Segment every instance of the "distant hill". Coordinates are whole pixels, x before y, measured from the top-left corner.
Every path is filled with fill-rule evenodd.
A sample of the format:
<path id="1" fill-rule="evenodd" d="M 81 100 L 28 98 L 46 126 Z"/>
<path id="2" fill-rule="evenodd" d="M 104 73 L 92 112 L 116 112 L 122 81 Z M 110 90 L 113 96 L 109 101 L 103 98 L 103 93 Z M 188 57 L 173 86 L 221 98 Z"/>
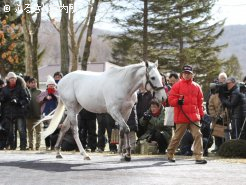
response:
<path id="1" fill-rule="evenodd" d="M 220 55 L 220 58 L 224 59 L 228 59 L 234 53 L 238 58 L 242 68 L 244 74 L 246 75 L 246 25 L 233 25 L 231 26 L 226 26 L 224 33 L 221 38 L 216 42 L 219 44 L 223 44 L 228 43 L 228 47 L 223 50 Z M 42 22 L 39 34 L 40 49 L 46 48 L 46 51 L 44 57 L 42 60 L 41 66 L 49 64 L 58 64 L 60 61 L 60 46 L 59 48 L 60 40 L 58 33 L 49 22 Z M 111 57 L 110 55 L 111 51 L 111 45 L 109 41 L 105 41 L 101 36 L 111 32 L 107 30 L 94 29 L 93 31 L 91 55 L 89 59 L 92 62 L 100 62 L 109 61 Z M 81 49 L 80 52 L 82 54 L 83 49 Z"/>
<path id="2" fill-rule="evenodd" d="M 45 49 L 45 53 L 42 59 L 41 66 L 39 67 L 49 64 L 58 64 L 60 61 L 60 39 L 59 34 L 55 29 L 50 22 L 42 22 L 39 33 L 39 37 L 40 49 Z M 100 36 L 110 32 L 109 31 L 93 29 L 93 33 L 91 49 L 91 54 L 89 60 L 89 61 L 94 62 L 102 62 L 109 61 L 111 54 L 110 56 L 111 50 L 111 45 L 109 41 L 106 41 L 101 37 Z M 82 55 L 83 49 L 83 44 L 80 50 L 80 54 Z M 81 43 L 84 43 L 83 39 Z"/>
<path id="3" fill-rule="evenodd" d="M 217 42 L 219 44 L 223 44 L 228 43 L 228 47 L 224 49 L 223 50 L 220 55 L 220 58 L 225 59 L 226 59 L 230 58 L 232 54 L 235 54 L 238 58 L 243 72 L 245 76 L 246 74 L 246 25 L 233 25 L 229 26 L 226 26 L 224 30 L 225 30 L 223 34 Z"/>

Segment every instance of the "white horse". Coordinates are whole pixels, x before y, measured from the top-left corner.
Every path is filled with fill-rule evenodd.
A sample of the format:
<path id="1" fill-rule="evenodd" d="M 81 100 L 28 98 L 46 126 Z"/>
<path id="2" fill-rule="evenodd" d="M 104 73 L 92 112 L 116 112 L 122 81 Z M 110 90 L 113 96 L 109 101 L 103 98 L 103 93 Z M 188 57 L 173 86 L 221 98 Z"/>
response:
<path id="1" fill-rule="evenodd" d="M 59 81 L 58 88 L 60 99 L 56 110 L 48 128 L 44 132 L 44 136 L 46 137 L 55 131 L 61 119 L 65 109 L 67 110 L 67 116 L 61 129 L 55 146 L 57 153 L 56 158 L 62 158 L 60 151 L 60 147 L 62 139 L 67 130 L 71 127 L 73 135 L 80 152 L 83 155 L 85 160 L 89 160 L 90 158 L 84 149 L 78 137 L 78 125 L 76 115 L 84 108 L 90 112 L 99 113 L 109 113 L 120 127 L 120 135 L 119 152 L 122 152 L 123 141 L 125 138 L 126 154 L 122 153 L 122 157 L 127 161 L 131 160 L 130 146 L 129 141 L 129 128 L 126 123 L 133 107 L 137 100 L 137 97 L 136 93 L 138 89 L 142 87 L 151 92 L 155 92 L 155 97 L 162 101 L 166 99 L 167 97 L 162 84 L 161 76 L 157 69 L 158 63 L 144 62 L 123 67 L 111 68 L 104 72 L 75 71 L 68 74 Z"/>

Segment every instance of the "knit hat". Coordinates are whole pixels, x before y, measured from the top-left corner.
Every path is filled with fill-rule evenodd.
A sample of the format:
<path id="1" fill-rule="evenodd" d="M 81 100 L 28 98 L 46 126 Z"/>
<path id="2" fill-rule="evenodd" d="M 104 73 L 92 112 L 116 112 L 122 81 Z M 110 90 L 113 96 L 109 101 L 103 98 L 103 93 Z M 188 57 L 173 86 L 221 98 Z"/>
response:
<path id="1" fill-rule="evenodd" d="M 6 77 L 7 81 L 8 80 L 11 78 L 16 78 L 17 80 L 17 75 L 13 72 L 9 72 Z"/>
<path id="2" fill-rule="evenodd" d="M 47 86 L 53 84 L 53 85 L 57 85 L 55 81 L 52 76 L 49 75 L 47 78 L 46 86 L 47 84 Z"/>

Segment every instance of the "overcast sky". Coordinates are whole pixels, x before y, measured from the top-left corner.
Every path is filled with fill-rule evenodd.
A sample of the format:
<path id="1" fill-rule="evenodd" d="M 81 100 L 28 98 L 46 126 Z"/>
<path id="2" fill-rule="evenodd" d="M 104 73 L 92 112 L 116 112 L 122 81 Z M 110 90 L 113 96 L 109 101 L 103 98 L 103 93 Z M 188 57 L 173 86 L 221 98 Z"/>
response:
<path id="1" fill-rule="evenodd" d="M 230 25 L 245 24 L 246 26 L 246 0 L 218 0 L 215 5 L 212 12 L 213 16 L 213 17 L 215 20 L 216 21 L 226 18 L 225 26 L 226 25 Z M 104 22 L 102 22 L 95 24 L 96 29 L 97 28 L 101 28 L 106 29 L 113 31 L 119 31 L 120 27 L 119 29 L 116 25 L 111 24 L 113 23 L 102 21 Z"/>
<path id="2" fill-rule="evenodd" d="M 226 25 L 245 24 L 246 24 L 246 0 L 218 0 L 214 8 L 213 15 L 214 15 L 213 17 L 218 20 L 225 18 L 226 18 L 225 26 Z"/>

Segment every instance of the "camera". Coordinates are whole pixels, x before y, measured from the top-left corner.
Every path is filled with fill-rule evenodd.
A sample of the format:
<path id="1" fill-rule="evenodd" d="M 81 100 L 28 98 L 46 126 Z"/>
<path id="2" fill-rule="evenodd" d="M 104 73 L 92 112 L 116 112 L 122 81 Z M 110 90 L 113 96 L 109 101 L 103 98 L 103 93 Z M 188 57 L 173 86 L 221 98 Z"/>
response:
<path id="1" fill-rule="evenodd" d="M 148 112 L 144 112 L 143 119 L 149 121 L 152 117 L 152 115 Z"/>
<path id="2" fill-rule="evenodd" d="M 239 82 L 238 85 L 241 93 L 246 93 L 246 84 L 243 82 Z"/>
<path id="3" fill-rule="evenodd" d="M 225 83 L 221 83 L 217 82 L 219 83 L 210 83 L 210 89 L 212 94 L 219 93 L 221 97 L 222 96 L 228 96 L 230 94 L 227 88 L 227 85 Z"/>
<path id="4" fill-rule="evenodd" d="M 14 104 L 17 104 L 18 100 L 17 102 L 17 98 L 12 98 L 10 102 Z"/>
<path id="5" fill-rule="evenodd" d="M 226 88 L 226 84 L 222 83 L 210 83 L 209 87 L 211 88 L 209 89 L 220 89 L 218 88 L 222 87 Z"/>

